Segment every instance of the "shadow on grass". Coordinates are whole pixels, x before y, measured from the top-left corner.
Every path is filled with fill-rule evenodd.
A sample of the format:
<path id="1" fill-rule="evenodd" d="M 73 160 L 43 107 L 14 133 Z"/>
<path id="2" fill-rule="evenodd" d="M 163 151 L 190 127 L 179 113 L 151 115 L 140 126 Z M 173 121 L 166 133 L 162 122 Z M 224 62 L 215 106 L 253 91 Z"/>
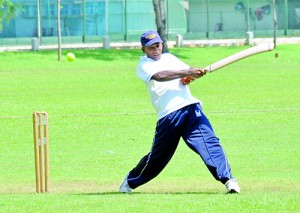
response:
<path id="1" fill-rule="evenodd" d="M 141 50 L 136 49 L 132 50 L 120 50 L 114 49 L 104 50 L 100 49 L 98 50 L 77 50 L 73 51 L 77 58 L 84 59 L 92 59 L 104 61 L 112 61 L 121 59 L 130 60 L 138 60 L 141 55 L 142 57 L 143 53 L 142 54 Z"/>
<path id="2" fill-rule="evenodd" d="M 92 59 L 104 61 L 112 61 L 121 59 L 124 60 L 129 60 L 138 61 L 140 57 L 144 55 L 144 53 L 139 49 L 100 49 L 88 50 L 84 49 L 86 50 L 74 50 L 73 52 L 76 56 L 76 58 L 85 59 Z M 191 51 L 187 49 L 181 49 L 183 50 L 178 49 L 174 49 L 169 52 L 183 59 L 187 59 L 189 57 L 185 57 L 182 55 L 186 55 L 185 51 Z M 64 50 L 63 54 L 67 54 L 66 50 L 65 52 Z"/>
<path id="3" fill-rule="evenodd" d="M 144 53 L 139 49 L 70 49 L 66 50 L 62 50 L 62 58 L 64 58 L 68 52 L 71 52 L 75 54 L 77 60 L 78 59 L 93 59 L 103 61 L 126 60 L 131 60 L 138 61 L 140 57 L 144 55 Z M 186 56 L 187 52 L 191 51 L 190 49 L 186 48 L 173 48 L 175 49 L 170 49 L 170 53 L 171 53 L 182 59 L 187 59 L 190 58 Z M 42 55 L 47 56 L 57 54 L 57 50 L 41 50 L 43 51 L 33 52 L 18 52 L 14 54 L 17 54 Z"/>
<path id="4" fill-rule="evenodd" d="M 224 193 L 212 192 L 204 192 L 198 191 L 200 192 L 134 192 L 130 193 L 112 192 L 102 192 L 84 193 L 79 193 L 74 195 L 80 195 L 84 196 L 89 195 L 93 196 L 100 195 L 136 195 L 193 195 L 191 194 L 200 195 L 217 195 L 222 194 Z"/>

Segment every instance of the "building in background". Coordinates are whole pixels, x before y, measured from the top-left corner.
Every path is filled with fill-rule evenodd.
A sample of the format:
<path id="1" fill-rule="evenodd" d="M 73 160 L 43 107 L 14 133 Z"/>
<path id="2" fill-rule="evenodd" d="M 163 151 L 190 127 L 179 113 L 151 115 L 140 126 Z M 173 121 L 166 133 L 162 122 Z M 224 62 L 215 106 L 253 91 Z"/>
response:
<path id="1" fill-rule="evenodd" d="M 271 37 L 274 31 L 272 0 L 165 0 L 168 38 L 171 40 L 175 38 L 177 34 L 181 34 L 185 39 L 207 39 L 230 38 L 244 38 L 247 31 L 252 31 L 256 37 Z M 138 40 L 141 33 L 146 30 L 156 28 L 155 21 L 155 17 L 152 0 L 61 0 L 61 30 L 64 43 L 95 42 L 99 42 L 103 36 L 109 36 L 111 41 L 134 41 Z M 40 37 L 41 43 L 46 44 L 57 43 L 57 0 L 12 0 L 13 3 L 22 5 L 22 10 L 18 10 L 13 18 L 8 22 L 3 21 L 3 30 L 0 34 L 0 45 L 7 45 L 30 44 L 31 38 Z M 276 0 L 277 14 L 278 18 L 278 36 L 300 36 L 300 0 Z"/>

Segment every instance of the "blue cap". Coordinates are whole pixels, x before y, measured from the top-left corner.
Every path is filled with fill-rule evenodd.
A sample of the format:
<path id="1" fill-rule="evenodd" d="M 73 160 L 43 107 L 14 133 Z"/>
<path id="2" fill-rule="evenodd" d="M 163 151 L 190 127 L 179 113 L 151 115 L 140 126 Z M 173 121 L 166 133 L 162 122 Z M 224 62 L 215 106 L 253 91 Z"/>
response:
<path id="1" fill-rule="evenodd" d="M 142 46 L 150 46 L 154 44 L 155 43 L 163 43 L 163 42 L 158 33 L 156 32 L 158 31 L 150 30 L 145 32 L 144 32 L 141 37 L 141 42 Z"/>

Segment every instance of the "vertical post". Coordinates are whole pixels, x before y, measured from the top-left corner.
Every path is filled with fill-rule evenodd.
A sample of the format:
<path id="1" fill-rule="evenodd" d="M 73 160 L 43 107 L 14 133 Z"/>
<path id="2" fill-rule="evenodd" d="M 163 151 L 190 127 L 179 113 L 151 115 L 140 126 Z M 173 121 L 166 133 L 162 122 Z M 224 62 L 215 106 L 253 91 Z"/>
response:
<path id="1" fill-rule="evenodd" d="M 43 129 L 42 114 L 40 113 L 38 113 L 38 143 L 39 155 L 40 175 L 40 184 L 41 192 L 43 192 L 45 191 L 44 182 L 45 176 L 44 178 L 45 173 L 44 168 L 44 150 L 43 141 L 43 137 L 42 132 L 43 134 Z"/>
<path id="2" fill-rule="evenodd" d="M 60 0 L 57 0 L 57 29 L 58 45 L 58 61 L 61 61 L 61 51 L 62 53 L 61 46 L 61 33 L 60 18 Z"/>
<path id="3" fill-rule="evenodd" d="M 86 34 L 85 30 L 86 32 L 85 19 L 85 15 L 86 17 L 85 10 L 85 0 L 82 0 L 82 12 L 83 10 L 82 15 L 82 22 L 83 26 L 82 31 L 82 42 L 85 43 L 86 41 Z"/>
<path id="4" fill-rule="evenodd" d="M 124 16 L 125 20 L 124 19 L 125 25 L 125 29 L 124 40 L 127 41 L 128 40 L 128 36 L 127 27 L 128 29 L 127 23 L 128 25 L 127 20 L 128 22 L 127 17 L 127 0 L 124 0 L 124 14 L 125 12 Z"/>
<path id="5" fill-rule="evenodd" d="M 33 119 L 34 137 L 34 146 L 35 162 L 36 180 L 36 192 L 39 193 L 41 192 L 40 183 L 41 182 L 40 175 L 40 167 L 39 163 L 40 163 L 39 159 L 39 155 L 38 134 L 37 115 L 37 113 L 33 113 Z"/>
<path id="6" fill-rule="evenodd" d="M 50 16 L 51 11 L 50 13 L 50 5 L 49 0 L 48 0 L 47 4 L 48 18 L 48 28 L 51 29 L 51 25 Z"/>
<path id="7" fill-rule="evenodd" d="M 169 2 L 170 1 L 166 0 L 166 11 L 167 15 L 166 13 L 167 18 L 166 21 L 167 19 L 166 24 L 166 36 L 168 39 L 169 35 Z"/>
<path id="8" fill-rule="evenodd" d="M 41 20 L 40 16 L 41 18 L 40 11 L 40 0 L 37 0 L 37 36 L 39 40 L 39 44 L 42 42 L 40 42 L 41 40 Z"/>
<path id="9" fill-rule="evenodd" d="M 209 38 L 209 0 L 206 0 L 206 5 L 207 19 L 207 28 L 206 37 Z"/>
<path id="10" fill-rule="evenodd" d="M 48 132 L 48 117 L 47 113 L 43 113 L 44 121 L 44 143 L 45 157 L 45 192 L 49 192 L 50 191 L 49 182 L 49 149 Z"/>
<path id="11" fill-rule="evenodd" d="M 246 16 L 247 20 L 247 31 L 249 32 L 251 30 L 250 27 L 250 5 L 249 0 L 247 0 L 247 18 Z"/>
<path id="12" fill-rule="evenodd" d="M 288 33 L 288 16 L 289 12 L 288 7 L 288 0 L 285 0 L 285 4 L 284 2 L 285 6 L 285 28 L 284 33 L 286 37 Z"/>
<path id="13" fill-rule="evenodd" d="M 273 41 L 274 45 L 274 49 L 276 48 L 277 40 L 277 20 L 276 5 L 276 0 L 273 0 L 273 14 L 274 30 Z"/>
<path id="14" fill-rule="evenodd" d="M 34 112 L 33 114 L 33 118 L 34 140 L 34 147 L 35 159 L 36 181 L 36 192 L 39 193 L 48 192 L 50 191 L 49 186 L 49 152 L 48 129 L 48 116 L 46 112 Z"/>
<path id="15" fill-rule="evenodd" d="M 108 27 L 109 23 L 108 25 L 109 21 L 108 23 L 109 14 L 108 16 L 109 9 L 108 8 L 109 4 L 108 0 L 104 1 L 106 2 L 105 7 L 105 18 L 106 22 L 105 35 L 108 35 L 108 28 L 109 26 Z"/>

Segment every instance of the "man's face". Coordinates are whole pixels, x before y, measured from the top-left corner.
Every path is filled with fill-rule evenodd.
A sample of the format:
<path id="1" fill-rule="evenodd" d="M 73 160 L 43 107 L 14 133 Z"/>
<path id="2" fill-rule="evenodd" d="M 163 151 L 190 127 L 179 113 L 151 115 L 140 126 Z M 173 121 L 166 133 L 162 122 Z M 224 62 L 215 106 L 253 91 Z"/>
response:
<path id="1" fill-rule="evenodd" d="M 144 53 L 146 53 L 147 56 L 152 59 L 156 61 L 160 59 L 162 51 L 162 43 L 156 43 L 150 46 L 143 46 L 142 49 Z"/>

